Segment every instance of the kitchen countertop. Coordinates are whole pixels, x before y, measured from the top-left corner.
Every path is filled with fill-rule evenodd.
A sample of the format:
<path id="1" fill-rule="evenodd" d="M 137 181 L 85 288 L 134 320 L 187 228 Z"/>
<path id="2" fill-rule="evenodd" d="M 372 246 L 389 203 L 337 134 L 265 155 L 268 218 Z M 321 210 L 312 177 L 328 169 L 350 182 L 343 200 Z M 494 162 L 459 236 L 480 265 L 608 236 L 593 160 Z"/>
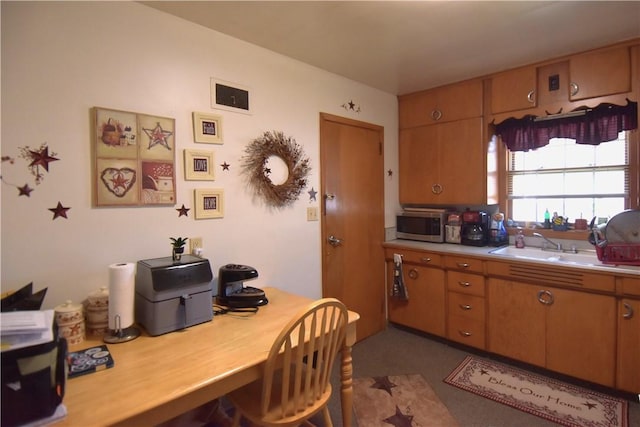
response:
<path id="1" fill-rule="evenodd" d="M 447 243 L 431 243 L 400 239 L 389 240 L 384 242 L 382 246 L 390 248 L 396 247 L 400 248 L 422 250 L 454 255 L 470 255 L 482 257 L 488 260 L 503 261 L 512 261 L 533 263 L 549 265 L 553 263 L 542 259 L 538 260 L 530 258 L 520 258 L 508 255 L 492 254 L 490 252 L 499 248 L 493 247 L 478 247 Z M 640 275 L 640 266 L 620 265 L 616 265 L 604 264 L 598 260 L 593 249 L 594 262 L 592 265 L 580 264 L 557 263 L 558 267 L 559 266 L 604 272 L 611 274 Z M 582 253 L 591 251 L 579 251 Z"/>

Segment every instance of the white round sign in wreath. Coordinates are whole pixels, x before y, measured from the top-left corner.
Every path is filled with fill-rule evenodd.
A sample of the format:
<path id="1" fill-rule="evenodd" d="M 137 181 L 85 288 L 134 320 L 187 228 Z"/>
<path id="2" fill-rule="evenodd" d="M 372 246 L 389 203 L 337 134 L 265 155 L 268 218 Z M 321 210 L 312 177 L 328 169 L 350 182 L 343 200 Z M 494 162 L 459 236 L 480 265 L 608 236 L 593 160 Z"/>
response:
<path id="1" fill-rule="evenodd" d="M 268 206 L 275 207 L 284 207 L 296 201 L 307 184 L 307 176 L 311 169 L 309 165 L 309 159 L 305 156 L 301 147 L 293 138 L 285 136 L 281 131 L 266 132 L 260 137 L 253 140 L 245 149 L 245 154 L 242 159 L 242 170 L 247 175 L 249 185 L 257 196 L 262 197 Z M 284 173 L 275 183 L 272 179 L 272 171 L 269 165 L 272 160 L 281 161 L 284 165 Z"/>

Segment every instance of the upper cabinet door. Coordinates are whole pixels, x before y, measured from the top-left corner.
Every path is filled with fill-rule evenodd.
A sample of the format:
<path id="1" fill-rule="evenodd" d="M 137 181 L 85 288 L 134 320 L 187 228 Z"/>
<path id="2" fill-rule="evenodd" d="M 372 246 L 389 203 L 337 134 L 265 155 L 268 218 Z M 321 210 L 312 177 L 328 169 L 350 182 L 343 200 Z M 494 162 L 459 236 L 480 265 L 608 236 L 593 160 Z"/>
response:
<path id="1" fill-rule="evenodd" d="M 530 66 L 499 73 L 492 77 L 491 82 L 491 112 L 494 114 L 531 108 L 537 106 L 537 70 L 535 66 Z"/>
<path id="2" fill-rule="evenodd" d="M 433 89 L 405 95 L 399 97 L 399 128 L 408 128 L 483 116 L 483 86 L 481 80 L 471 80 Z"/>
<path id="3" fill-rule="evenodd" d="M 574 56 L 570 58 L 569 67 L 569 92 L 571 101 L 628 92 L 631 90 L 631 67 L 630 52 L 628 47 L 618 47 Z"/>

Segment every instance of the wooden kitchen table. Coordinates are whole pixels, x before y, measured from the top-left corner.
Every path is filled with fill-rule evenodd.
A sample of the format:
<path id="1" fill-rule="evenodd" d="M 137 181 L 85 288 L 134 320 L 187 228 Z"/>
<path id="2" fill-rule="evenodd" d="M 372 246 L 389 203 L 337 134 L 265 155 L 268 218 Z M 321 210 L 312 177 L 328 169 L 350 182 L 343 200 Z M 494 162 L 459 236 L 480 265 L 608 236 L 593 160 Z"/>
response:
<path id="1" fill-rule="evenodd" d="M 239 317 L 229 314 L 214 317 L 213 321 L 156 337 L 145 334 L 129 342 L 107 345 L 115 361 L 115 367 L 67 380 L 63 404 L 67 407 L 68 415 L 54 425 L 59 426 L 125 425 L 130 426 L 155 425 L 195 408 L 261 377 L 265 360 L 276 337 L 287 322 L 302 308 L 313 300 L 272 288 L 264 288 L 270 303 L 259 308 L 259 313 L 245 317 Z M 341 361 L 341 393 L 343 426 L 351 426 L 352 402 L 352 364 L 351 347 L 355 343 L 358 314 L 350 311 L 346 338 Z M 71 347 L 70 351 L 84 349 L 104 342 L 96 340 L 90 340 Z"/>

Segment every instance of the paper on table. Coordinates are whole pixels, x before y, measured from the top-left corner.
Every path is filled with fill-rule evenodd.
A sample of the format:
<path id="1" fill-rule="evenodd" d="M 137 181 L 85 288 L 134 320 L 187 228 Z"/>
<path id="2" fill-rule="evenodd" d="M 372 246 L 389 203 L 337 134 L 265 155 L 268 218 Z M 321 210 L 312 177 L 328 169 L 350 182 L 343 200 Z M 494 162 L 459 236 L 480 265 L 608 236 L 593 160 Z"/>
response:
<path id="1" fill-rule="evenodd" d="M 28 330 L 16 333 L 5 334 L 4 329 L 1 334 L 0 338 L 0 349 L 2 352 L 44 343 L 53 341 L 53 328 L 54 310 L 45 310 L 40 312 L 43 317 L 43 322 L 45 326 L 44 330 Z M 5 324 L 5 314 L 17 313 L 19 312 L 9 312 L 3 313 L 1 318 L 3 329 Z"/>
<path id="2" fill-rule="evenodd" d="M 0 313 L 0 330 L 2 335 L 41 332 L 51 327 L 51 325 L 47 323 L 45 313 L 44 311 L 30 310 L 32 311 L 22 311 L 4 312 Z"/>

